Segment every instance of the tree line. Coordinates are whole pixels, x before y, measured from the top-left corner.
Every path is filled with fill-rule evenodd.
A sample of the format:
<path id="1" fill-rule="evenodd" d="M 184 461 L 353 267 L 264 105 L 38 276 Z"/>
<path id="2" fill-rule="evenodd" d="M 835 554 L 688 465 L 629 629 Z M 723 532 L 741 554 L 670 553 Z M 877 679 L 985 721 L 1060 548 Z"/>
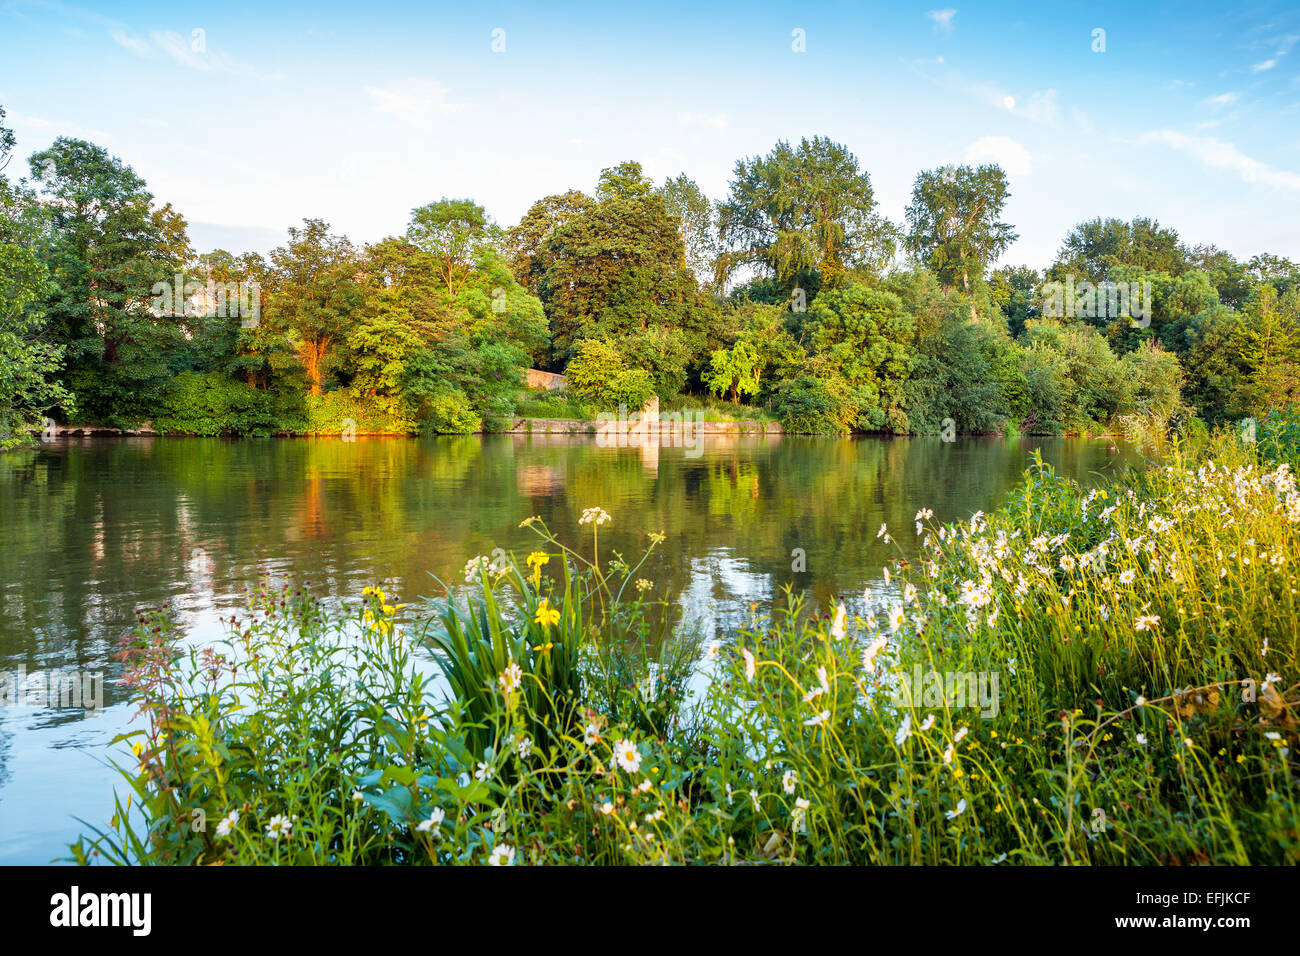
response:
<path id="1" fill-rule="evenodd" d="M 777 143 L 769 153 L 737 161 L 726 198 L 711 201 L 685 173 L 656 185 L 633 160 L 603 170 L 591 194 L 577 189 L 541 198 L 513 226 L 501 227 L 473 200 L 443 198 L 413 209 L 404 234 L 359 247 L 317 218 L 289 228 L 286 243 L 269 253 L 194 252 L 183 216 L 155 197 L 131 167 L 96 144 L 64 136 L 29 158 L 27 175 L 10 180 L 5 170 L 17 147 L 0 108 L 0 442 L 15 443 L 44 419 L 195 434 L 337 433 L 349 418 L 361 431 L 458 433 L 498 429 L 529 407 L 519 371 L 529 366 L 567 374 L 567 407 L 580 416 L 657 396 L 670 408 L 707 402 L 743 415 L 758 410 L 799 432 L 1062 433 L 1138 427 L 1162 430 L 1255 416 L 1295 403 L 1300 390 L 1300 265 L 1267 253 L 1242 261 L 1210 245 L 1187 245 L 1174 230 L 1148 219 L 1097 219 L 1074 226 L 1048 269 L 994 265 L 1017 236 L 1003 215 L 1010 184 L 998 165 L 944 167 L 919 173 L 902 223 L 880 215 L 869 176 L 849 148 L 822 137 Z M 1113 307 L 1116 286 L 1133 289 L 1142 314 Z"/>

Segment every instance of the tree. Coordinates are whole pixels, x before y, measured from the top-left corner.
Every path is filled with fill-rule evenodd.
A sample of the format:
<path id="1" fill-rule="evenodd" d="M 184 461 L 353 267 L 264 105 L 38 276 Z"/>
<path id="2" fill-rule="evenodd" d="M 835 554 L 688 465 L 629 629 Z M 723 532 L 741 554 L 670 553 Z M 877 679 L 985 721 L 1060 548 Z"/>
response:
<path id="1" fill-rule="evenodd" d="M 857 158 L 847 148 L 820 136 L 792 148 L 787 141 L 778 142 L 770 154 L 737 161 L 728 198 L 718 206 L 718 235 L 728 249 L 716 259 L 719 287 L 746 265 L 776 279 L 786 295 L 816 274 L 828 285 L 838 284 L 856 270 L 871 274 L 883 268 L 894 256 L 895 228 L 875 212 L 876 203 L 868 174 L 860 170 Z"/>
<path id="2" fill-rule="evenodd" d="M 596 197 L 598 202 L 605 202 L 612 199 L 636 199 L 650 196 L 653 190 L 653 182 L 644 175 L 640 162 L 630 160 L 602 170 L 597 184 Z"/>
<path id="3" fill-rule="evenodd" d="M 1023 265 L 1002 267 L 993 272 L 990 279 L 992 297 L 1002 311 L 1008 331 L 1014 336 L 1022 335 L 1027 321 L 1041 317 L 1040 290 L 1042 279 L 1038 270 Z"/>
<path id="4" fill-rule="evenodd" d="M 659 190 L 672 216 L 677 220 L 684 246 L 686 263 L 702 288 L 714 287 L 716 280 L 716 261 L 719 251 L 716 227 L 716 216 L 714 206 L 695 182 L 682 173 L 677 177 L 666 180 Z"/>
<path id="5" fill-rule="evenodd" d="M 363 291 L 359 281 L 358 256 L 352 244 L 344 237 L 331 234 L 329 224 L 319 219 L 306 219 L 302 228 L 290 227 L 288 244 L 271 252 L 275 288 L 270 298 L 267 321 L 274 329 L 282 330 L 294 344 L 312 396 L 322 394 L 335 348 L 343 342 L 354 324 L 357 311 L 363 301 Z"/>
<path id="6" fill-rule="evenodd" d="M 66 346 L 66 384 L 78 397 L 78 405 L 95 421 L 130 427 L 148 418 L 176 367 L 177 356 L 184 348 L 183 328 L 175 309 L 156 309 L 155 284 L 171 283 L 191 256 L 184 219 L 168 205 L 156 208 L 143 180 L 128 166 L 99 147 L 85 141 L 60 137 L 50 148 L 33 155 L 28 162 L 40 188 L 49 228 L 43 254 L 52 282 L 45 305 L 52 333 Z"/>
<path id="7" fill-rule="evenodd" d="M 904 433 L 908 428 L 903 387 L 913 365 L 913 323 L 896 294 L 855 283 L 822 292 L 809 311 L 809 370 L 824 380 L 841 379 L 851 397 L 855 428 L 875 431 L 886 427 Z"/>
<path id="8" fill-rule="evenodd" d="M 500 232 L 481 206 L 468 199 L 444 199 L 413 209 L 406 235 L 408 241 L 431 256 L 436 261 L 439 275 L 451 296 L 456 294 L 474 264 L 486 249 L 494 246 L 499 240 Z"/>
<path id="9" fill-rule="evenodd" d="M 999 219 L 1009 195 L 1007 178 L 998 165 L 951 167 L 919 173 L 906 214 L 909 230 L 906 245 L 950 288 L 960 280 L 962 290 L 968 295 L 972 293 L 971 280 L 982 278 L 985 270 L 1017 237 L 1012 227 Z M 972 321 L 977 317 L 973 301 L 970 306 Z"/>
<path id="10" fill-rule="evenodd" d="M 1156 220 L 1138 217 L 1130 223 L 1114 218 L 1096 219 L 1078 224 L 1067 236 L 1049 273 L 1049 278 L 1063 280 L 1069 272 L 1095 283 L 1103 281 L 1114 267 L 1131 266 L 1150 272 L 1161 272 L 1177 277 L 1189 268 L 1188 254 L 1174 230 L 1161 227 Z"/>
<path id="11" fill-rule="evenodd" d="M 1241 352 L 1245 366 L 1250 370 L 1246 390 L 1247 399 L 1253 412 L 1261 416 L 1272 410 L 1290 408 L 1300 403 L 1300 290 L 1293 289 L 1284 297 L 1279 297 L 1274 287 L 1266 283 L 1256 289 L 1242 311 Z"/>
<path id="12" fill-rule="evenodd" d="M 47 271 L 37 252 L 40 233 L 40 212 L 31 193 L 11 186 L 3 174 L 15 144 L 12 132 L 2 125 L 5 112 L 0 107 L 0 449 L 26 442 L 24 432 L 37 426 L 43 416 L 57 408 L 67 413 L 75 408 L 71 394 L 55 380 L 62 363 L 64 348 L 50 339 L 41 305 L 50 291 Z"/>
<path id="13" fill-rule="evenodd" d="M 642 337 L 654 327 L 681 331 L 694 340 L 687 345 L 693 355 L 703 339 L 709 313 L 684 262 L 684 248 L 679 231 L 661 196 L 651 194 L 631 197 L 612 195 L 551 231 L 541 254 L 548 264 L 538 290 L 552 330 L 552 359 L 558 364 L 569 359 L 574 343 L 581 338 L 608 338 L 623 348 L 629 339 Z"/>
<path id="14" fill-rule="evenodd" d="M 591 209 L 596 203 L 582 191 L 572 190 L 562 194 L 548 196 L 534 203 L 518 224 L 507 231 L 504 241 L 504 253 L 517 280 L 534 295 L 539 294 L 541 281 L 550 263 L 545 254 L 547 242 L 553 231 Z"/>

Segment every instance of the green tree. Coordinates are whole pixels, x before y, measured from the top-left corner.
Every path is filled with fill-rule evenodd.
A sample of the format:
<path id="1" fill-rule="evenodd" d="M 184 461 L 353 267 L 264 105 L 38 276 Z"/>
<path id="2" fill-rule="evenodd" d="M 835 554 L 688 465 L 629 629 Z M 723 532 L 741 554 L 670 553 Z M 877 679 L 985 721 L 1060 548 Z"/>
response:
<path id="1" fill-rule="evenodd" d="M 1114 218 L 1103 219 L 1099 218 L 1078 224 L 1068 234 L 1049 273 L 1049 278 L 1063 280 L 1069 272 L 1095 283 L 1104 280 L 1114 267 L 1131 266 L 1150 272 L 1162 272 L 1172 276 L 1180 275 L 1189 268 L 1188 254 L 1174 229 L 1162 228 L 1156 220 L 1138 217 L 1129 222 Z"/>
<path id="2" fill-rule="evenodd" d="M 353 326 L 364 295 L 360 280 L 357 253 L 348 238 L 331 234 L 328 222 L 309 218 L 301 228 L 289 227 L 289 242 L 271 253 L 274 287 L 264 321 L 271 329 L 285 334 L 294 345 L 311 394 L 320 395 L 331 372 L 335 352 L 346 339 Z"/>
<path id="3" fill-rule="evenodd" d="M 961 289 L 969 296 L 972 292 L 972 280 L 982 279 L 985 270 L 1017 237 L 1012 227 L 999 219 L 1009 195 L 1007 178 L 998 165 L 952 166 L 920 173 L 914 184 L 911 202 L 905 211 L 909 228 L 907 248 L 930 268 L 947 287 L 954 287 L 960 279 Z M 970 306 L 972 320 L 977 317 L 973 301 Z"/>
<path id="4" fill-rule="evenodd" d="M 64 348 L 49 337 L 42 304 L 50 292 L 47 271 L 38 254 L 41 227 L 40 212 L 31 193 L 11 185 L 3 174 L 16 142 L 11 131 L 3 126 L 4 110 L 0 107 L 0 449 L 25 443 L 25 432 L 38 426 L 42 417 L 57 409 L 69 414 L 75 407 L 71 394 L 56 380 L 62 365 Z"/>
<path id="5" fill-rule="evenodd" d="M 168 205 L 156 208 L 143 180 L 128 166 L 99 147 L 82 140 L 59 137 L 49 149 L 34 154 L 28 162 L 38 183 L 49 225 L 41 249 L 52 284 L 45 305 L 51 331 L 66 348 L 65 384 L 77 395 L 79 407 L 95 422 L 131 427 L 146 419 L 158 402 L 185 346 L 182 322 L 176 314 L 176 295 L 161 295 L 165 308 L 156 308 L 156 283 L 170 285 L 191 255 L 183 218 Z"/>
<path id="6" fill-rule="evenodd" d="M 807 288 L 814 276 L 827 285 L 837 285 L 855 271 L 874 276 L 894 257 L 897 230 L 876 212 L 876 202 L 868 174 L 860 169 L 856 156 L 844 146 L 822 137 L 802 140 L 796 148 L 781 140 L 768 155 L 737 161 L 728 198 L 718 206 L 718 235 L 727 248 L 717 259 L 718 282 L 720 287 L 741 268 L 747 266 L 775 279 L 787 298 L 796 287 Z"/>
<path id="7" fill-rule="evenodd" d="M 714 288 L 716 281 L 716 262 L 720 249 L 717 236 L 715 207 L 695 182 L 682 173 L 678 177 L 667 179 L 659 190 L 672 216 L 676 217 L 683 242 L 686 262 L 702 288 Z"/>
<path id="8" fill-rule="evenodd" d="M 408 241 L 432 257 L 437 267 L 438 274 L 450 295 L 456 294 L 485 249 L 494 248 L 500 240 L 500 232 L 481 206 L 470 199 L 443 199 L 413 209 L 406 235 Z"/>

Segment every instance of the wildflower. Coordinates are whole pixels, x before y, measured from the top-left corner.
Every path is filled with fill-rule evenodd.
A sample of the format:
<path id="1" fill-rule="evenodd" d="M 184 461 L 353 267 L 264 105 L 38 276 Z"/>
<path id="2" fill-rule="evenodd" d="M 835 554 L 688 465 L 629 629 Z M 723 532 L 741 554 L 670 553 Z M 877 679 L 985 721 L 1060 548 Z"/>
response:
<path id="1" fill-rule="evenodd" d="M 1103 621 L 1109 620 L 1110 610 L 1107 604 L 1103 603 L 1098 606 L 1098 611 Z"/>
<path id="2" fill-rule="evenodd" d="M 895 746 L 901 746 L 911 734 L 911 719 L 910 714 L 904 716 L 903 720 L 895 736 L 894 740 Z"/>
<path id="3" fill-rule="evenodd" d="M 945 765 L 951 764 L 955 750 L 955 745 L 950 742 L 944 751 L 943 758 Z"/>
<path id="4" fill-rule="evenodd" d="M 929 730 L 935 723 L 935 714 L 929 714 L 923 723 L 919 726 L 918 731 L 923 732 Z"/>
<path id="5" fill-rule="evenodd" d="M 887 587 L 890 584 L 891 578 L 890 572 L 887 566 L 882 569 L 883 573 L 883 579 Z"/>
<path id="6" fill-rule="evenodd" d="M 540 583 L 541 573 L 542 567 L 549 562 L 550 556 L 543 552 L 536 551 L 529 554 L 526 560 L 529 567 L 532 568 L 532 576 L 535 583 Z"/>
<path id="7" fill-rule="evenodd" d="M 876 538 L 879 539 L 888 534 L 887 529 L 887 525 L 883 522 L 877 533 Z"/>
<path id="8" fill-rule="evenodd" d="M 1139 696 L 1135 702 L 1136 706 L 1141 707 L 1145 706 L 1147 702 L 1146 698 L 1143 696 Z"/>
<path id="9" fill-rule="evenodd" d="M 516 741 L 516 751 L 520 760 L 525 760 L 532 751 L 533 745 L 531 738 L 525 735 L 521 735 Z"/>
<path id="10" fill-rule="evenodd" d="M 216 830 L 217 837 L 225 837 L 229 835 L 234 827 L 238 822 L 240 818 L 238 809 L 230 811 L 218 824 Z"/>
<path id="11" fill-rule="evenodd" d="M 364 798 L 362 792 L 358 790 L 353 792 L 352 797 L 353 802 L 362 802 Z"/>
<path id="12" fill-rule="evenodd" d="M 516 851 L 513 846 L 506 844 L 500 844 L 494 848 L 488 861 L 490 866 L 508 866 L 513 865 Z"/>
<path id="13" fill-rule="evenodd" d="M 718 640 L 712 640 L 706 645 L 705 652 L 707 660 L 712 661 L 717 660 L 721 644 Z"/>
<path id="14" fill-rule="evenodd" d="M 584 729 L 584 743 L 588 746 L 592 746 L 601 741 L 600 728 L 594 721 L 586 725 Z"/>
<path id="15" fill-rule="evenodd" d="M 643 793 L 651 791 L 653 785 L 648 778 L 644 778 L 641 783 L 637 786 L 636 790 Z"/>
<path id="16" fill-rule="evenodd" d="M 286 815 L 275 815 L 269 821 L 266 828 L 265 835 L 274 842 L 282 836 L 286 838 L 291 836 L 293 822 L 294 818 Z"/>
<path id="17" fill-rule="evenodd" d="M 625 738 L 619 740 L 615 748 L 615 759 L 617 764 L 629 774 L 635 774 L 640 770 L 641 756 L 635 744 L 631 741 Z"/>
<path id="18" fill-rule="evenodd" d="M 917 590 L 913 584 L 909 582 L 904 587 L 902 592 L 904 604 L 909 605 L 915 602 L 917 598 Z"/>
<path id="19" fill-rule="evenodd" d="M 1135 580 L 1136 576 L 1135 572 L 1131 569 L 1127 569 L 1119 575 L 1119 581 L 1123 584 L 1130 584 Z"/>
<path id="20" fill-rule="evenodd" d="M 1282 678 L 1279 674 L 1270 671 L 1263 680 L 1262 685 L 1265 689 L 1269 688 L 1272 684 L 1280 682 Z"/>
<path id="21" fill-rule="evenodd" d="M 1142 733 L 1138 733 L 1135 738 L 1137 745 L 1145 747 L 1147 744 L 1147 739 L 1146 735 Z"/>
<path id="22" fill-rule="evenodd" d="M 813 717 L 808 719 L 803 722 L 805 726 L 824 726 L 829 720 L 830 715 L 829 710 L 824 710 Z"/>
<path id="23" fill-rule="evenodd" d="M 509 664 L 498 677 L 498 682 L 504 693 L 509 694 L 519 689 L 522 683 L 522 671 L 518 664 L 512 660 Z"/>
<path id="24" fill-rule="evenodd" d="M 896 633 L 899 629 L 904 621 L 904 612 L 902 606 L 896 604 L 891 610 L 888 617 L 891 633 Z"/>
<path id="25" fill-rule="evenodd" d="M 493 768 L 487 763 L 483 761 L 479 761 L 474 774 L 475 780 L 485 781 L 490 779 L 493 774 Z"/>
<path id="26" fill-rule="evenodd" d="M 744 669 L 747 680 L 752 683 L 756 674 L 756 663 L 753 654 L 746 648 L 742 648 L 742 657 L 744 661 Z"/>
<path id="27" fill-rule="evenodd" d="M 607 816 L 612 814 L 615 809 L 615 805 L 606 799 L 599 808 L 599 812 Z"/>
<path id="28" fill-rule="evenodd" d="M 538 606 L 534 621 L 539 624 L 545 629 L 549 630 L 549 627 L 558 624 L 561 617 L 560 611 L 549 606 L 547 599 L 543 599 Z"/>
<path id="29" fill-rule="evenodd" d="M 782 777 L 782 782 L 783 790 L 788 794 L 793 794 L 798 781 L 798 775 L 796 771 L 792 770 L 786 770 Z"/>
<path id="30" fill-rule="evenodd" d="M 806 815 L 811 803 L 804 798 L 798 798 L 795 802 L 795 807 L 792 813 L 792 828 L 796 833 L 805 834 L 807 833 Z"/>
<path id="31" fill-rule="evenodd" d="M 445 817 L 445 811 L 440 807 L 435 807 L 431 812 L 429 817 L 418 824 L 416 828 L 418 832 L 431 832 L 436 835 L 439 832 L 440 826 Z"/>
<path id="32" fill-rule="evenodd" d="M 966 806 L 966 802 L 964 798 L 959 800 L 955 810 L 947 811 L 946 816 L 947 819 L 951 820 L 964 813 Z"/>
<path id="33" fill-rule="evenodd" d="M 635 586 L 638 592 L 643 592 L 653 587 L 652 581 L 642 578 L 637 580 Z"/>
<path id="34" fill-rule="evenodd" d="M 749 791 L 749 796 L 751 797 L 751 801 L 755 811 L 761 811 L 761 806 L 758 793 L 754 788 Z"/>
<path id="35" fill-rule="evenodd" d="M 954 736 L 954 743 L 959 742 L 968 734 L 969 728 L 963 725 Z"/>
<path id="36" fill-rule="evenodd" d="M 1269 731 L 1264 733 L 1265 738 L 1274 741 L 1279 740 L 1282 736 L 1277 732 Z"/>
<path id="37" fill-rule="evenodd" d="M 887 644 L 888 640 L 884 635 L 880 635 L 865 648 L 862 655 L 862 666 L 865 672 L 870 673 L 875 673 L 875 657 Z"/>
<path id="38" fill-rule="evenodd" d="M 597 507 L 584 509 L 579 521 L 580 526 L 593 523 L 598 526 L 608 523 L 611 519 L 610 515 L 601 508 Z"/>
<path id="39" fill-rule="evenodd" d="M 835 616 L 830 629 L 831 636 L 837 639 L 843 639 L 847 632 L 847 615 L 845 606 L 841 603 L 837 609 Z"/>
<path id="40" fill-rule="evenodd" d="M 1146 616 L 1141 616 L 1135 621 L 1134 630 L 1153 630 L 1160 625 L 1160 617 L 1156 615 L 1148 615 Z"/>

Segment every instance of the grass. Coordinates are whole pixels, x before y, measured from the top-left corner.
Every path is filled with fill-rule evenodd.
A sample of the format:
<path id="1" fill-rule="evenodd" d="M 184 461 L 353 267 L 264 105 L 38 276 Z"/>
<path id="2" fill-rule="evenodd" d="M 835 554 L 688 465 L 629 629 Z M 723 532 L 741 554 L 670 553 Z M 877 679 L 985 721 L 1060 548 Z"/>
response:
<path id="1" fill-rule="evenodd" d="M 122 650 L 138 702 L 150 719 L 122 770 L 130 788 L 110 827 L 74 844 L 72 858 L 149 863 L 457 863 L 1250 864 L 1300 862 L 1296 744 L 1300 659 L 1300 493 L 1289 467 L 1230 433 L 1202 443 L 1166 446 L 1148 466 L 1087 493 L 1038 462 L 1002 510 L 953 525 L 879 529 L 879 537 L 914 536 L 922 554 L 896 559 L 885 593 L 816 611 L 794 594 L 726 639 L 703 647 L 671 638 L 671 601 L 658 602 L 638 563 L 600 552 L 601 509 L 583 515 L 583 547 L 569 547 L 535 518 L 539 548 L 520 562 L 471 559 L 467 584 L 426 608 L 401 610 L 373 589 L 351 615 L 331 615 L 304 590 L 260 591 L 225 648 L 183 651 L 167 615 L 147 614 Z M 411 665 L 410 646 L 421 639 L 433 646 L 452 693 L 443 701 Z M 998 678 L 996 707 L 951 693 L 978 675 Z M 918 695 L 898 691 L 916 673 L 929 676 Z M 692 665 L 701 668 L 701 694 L 685 692 Z"/>

